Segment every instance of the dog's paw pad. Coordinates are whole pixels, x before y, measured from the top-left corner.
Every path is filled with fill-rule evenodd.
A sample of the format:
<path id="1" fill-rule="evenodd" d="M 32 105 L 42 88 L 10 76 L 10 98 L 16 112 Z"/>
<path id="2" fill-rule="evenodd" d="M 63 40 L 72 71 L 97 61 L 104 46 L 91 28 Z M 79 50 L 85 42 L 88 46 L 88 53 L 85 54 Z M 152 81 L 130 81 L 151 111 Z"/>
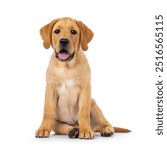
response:
<path id="1" fill-rule="evenodd" d="M 78 128 L 75 128 L 71 129 L 68 133 L 69 138 L 78 138 L 79 134 L 79 129 Z"/>
<path id="2" fill-rule="evenodd" d="M 109 137 L 114 133 L 112 132 L 107 132 L 109 133 L 105 132 L 102 132 L 101 135 L 103 137 Z"/>

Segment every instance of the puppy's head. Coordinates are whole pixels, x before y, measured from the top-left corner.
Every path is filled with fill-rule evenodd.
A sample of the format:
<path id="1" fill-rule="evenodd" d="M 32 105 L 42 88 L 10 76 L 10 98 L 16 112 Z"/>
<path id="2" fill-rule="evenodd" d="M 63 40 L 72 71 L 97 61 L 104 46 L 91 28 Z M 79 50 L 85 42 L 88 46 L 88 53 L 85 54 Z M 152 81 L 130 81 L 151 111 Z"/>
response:
<path id="1" fill-rule="evenodd" d="M 84 24 L 80 21 L 77 21 L 73 19 L 69 18 L 62 18 L 54 20 L 40 29 L 40 34 L 43 40 L 43 44 L 46 49 L 50 48 L 50 44 L 53 48 L 54 49 L 56 58 L 60 61 L 64 62 L 72 60 L 81 46 L 82 50 L 87 50 L 88 48 L 87 44 L 90 42 L 93 37 L 93 32 Z"/>

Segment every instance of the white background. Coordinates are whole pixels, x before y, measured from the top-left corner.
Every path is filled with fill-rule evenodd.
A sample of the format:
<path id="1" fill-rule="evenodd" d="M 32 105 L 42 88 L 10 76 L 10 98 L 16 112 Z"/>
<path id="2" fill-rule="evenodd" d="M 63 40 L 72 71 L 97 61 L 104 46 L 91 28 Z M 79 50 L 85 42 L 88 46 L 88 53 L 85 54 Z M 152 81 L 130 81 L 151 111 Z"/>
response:
<path id="1" fill-rule="evenodd" d="M 138 1 L 130 0 L 119 0 L 115 1 L 111 0 L 45 0 L 41 1 L 9 0 L 0 1 L 0 149 L 56 149 L 105 148 L 121 150 L 126 149 L 133 150 L 131 149 L 161 148 L 162 150 L 166 149 L 165 140 L 167 134 L 167 128 L 164 126 L 164 136 L 158 136 L 155 131 L 156 125 L 156 93 L 155 84 L 156 78 L 154 68 L 155 57 L 154 48 L 155 21 L 154 16 L 160 14 L 164 14 L 164 27 L 166 32 L 167 16 L 167 9 L 164 1 L 160 0 L 142 0 Z M 92 95 L 96 100 L 108 120 L 115 126 L 119 126 L 129 128 L 133 132 L 126 134 L 116 134 L 112 137 L 108 138 L 102 138 L 98 134 L 94 140 L 88 140 L 70 139 L 66 136 L 53 135 L 47 139 L 38 139 L 34 138 L 35 131 L 41 123 L 44 103 L 45 81 L 45 74 L 46 70 L 52 50 L 45 50 L 42 45 L 42 41 L 38 30 L 53 19 L 66 16 L 71 17 L 83 21 L 94 33 L 94 37 L 89 45 L 89 49 L 86 54 L 90 64 L 92 72 Z M 164 124 L 167 120 L 166 115 L 164 115 Z M 167 101 L 165 96 L 164 101 Z"/>

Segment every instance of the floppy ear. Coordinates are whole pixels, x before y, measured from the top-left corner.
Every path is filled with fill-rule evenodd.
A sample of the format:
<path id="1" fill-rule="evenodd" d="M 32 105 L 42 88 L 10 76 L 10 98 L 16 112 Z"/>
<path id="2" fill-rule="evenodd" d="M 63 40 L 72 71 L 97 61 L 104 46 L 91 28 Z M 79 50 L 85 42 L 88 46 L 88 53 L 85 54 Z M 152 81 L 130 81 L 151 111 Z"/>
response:
<path id="1" fill-rule="evenodd" d="M 93 33 L 85 24 L 80 21 L 77 21 L 77 25 L 79 26 L 80 32 L 80 38 L 81 46 L 84 51 L 86 51 L 88 48 L 87 44 L 91 41 L 93 37 Z"/>
<path id="2" fill-rule="evenodd" d="M 51 32 L 54 25 L 57 21 L 58 19 L 51 21 L 50 23 L 44 26 L 40 29 L 40 34 L 43 40 L 43 45 L 47 50 L 50 46 L 51 42 Z"/>

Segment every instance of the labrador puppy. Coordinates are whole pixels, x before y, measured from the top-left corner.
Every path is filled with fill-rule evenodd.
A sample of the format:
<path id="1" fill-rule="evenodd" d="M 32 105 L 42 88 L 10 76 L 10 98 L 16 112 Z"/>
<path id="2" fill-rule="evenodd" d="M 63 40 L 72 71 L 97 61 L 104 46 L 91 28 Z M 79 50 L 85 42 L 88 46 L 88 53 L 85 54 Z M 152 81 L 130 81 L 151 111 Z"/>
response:
<path id="1" fill-rule="evenodd" d="M 115 132 L 129 132 L 129 130 L 112 126 L 106 119 L 103 115 L 95 100 L 91 98 L 91 86 L 90 82 L 91 78 L 90 69 L 88 62 L 85 56 L 83 51 L 86 51 L 88 48 L 88 43 L 92 40 L 93 36 L 93 32 L 83 23 L 74 19 L 65 17 L 67 18 L 62 18 L 56 19 L 51 22 L 40 29 L 40 34 L 42 38 L 43 42 L 43 46 L 47 49 L 51 47 L 53 48 L 54 52 L 51 57 L 47 71 L 46 76 L 46 83 L 45 102 L 43 120 L 41 125 L 36 132 L 36 137 L 42 138 L 49 137 L 51 130 L 58 134 L 68 135 L 71 138 L 89 139 L 93 139 L 95 135 L 94 132 L 100 132 L 101 136 L 111 136 Z"/>

